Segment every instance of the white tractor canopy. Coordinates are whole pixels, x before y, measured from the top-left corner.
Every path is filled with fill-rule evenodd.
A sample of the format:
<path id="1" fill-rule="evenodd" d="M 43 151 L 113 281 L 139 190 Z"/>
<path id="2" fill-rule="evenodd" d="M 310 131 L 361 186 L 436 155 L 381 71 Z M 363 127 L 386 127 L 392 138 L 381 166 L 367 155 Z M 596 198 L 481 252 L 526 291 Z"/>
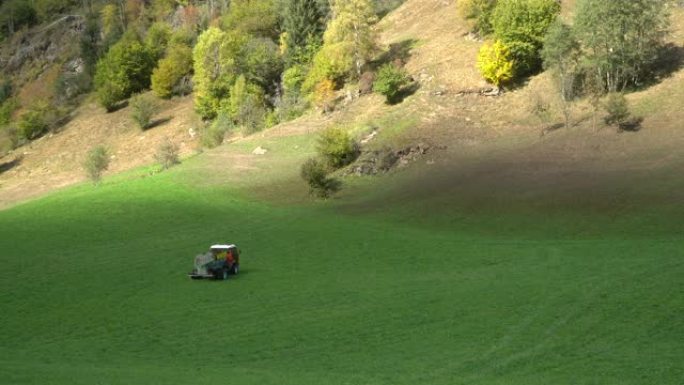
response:
<path id="1" fill-rule="evenodd" d="M 216 244 L 218 245 L 213 245 L 209 248 L 212 250 L 227 250 L 231 249 L 236 248 L 236 245 L 232 244 Z"/>

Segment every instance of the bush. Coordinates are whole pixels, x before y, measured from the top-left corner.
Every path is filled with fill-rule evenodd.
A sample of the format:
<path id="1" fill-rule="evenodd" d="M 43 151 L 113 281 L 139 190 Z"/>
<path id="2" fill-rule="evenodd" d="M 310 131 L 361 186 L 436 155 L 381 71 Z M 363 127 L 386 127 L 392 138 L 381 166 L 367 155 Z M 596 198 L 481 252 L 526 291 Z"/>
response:
<path id="1" fill-rule="evenodd" d="M 5 101 L 11 97 L 12 93 L 12 84 L 10 80 L 8 79 L 4 79 L 0 78 L 0 105 L 4 103 Z"/>
<path id="2" fill-rule="evenodd" d="M 320 161 L 314 158 L 311 158 L 304 163 L 301 168 L 300 174 L 303 180 L 306 181 L 310 188 L 310 194 L 314 195 L 320 198 L 327 198 L 340 189 L 340 182 L 327 176 L 327 170 L 324 164 Z"/>
<path id="3" fill-rule="evenodd" d="M 28 108 L 19 118 L 17 122 L 18 136 L 24 140 L 32 140 L 37 138 L 45 133 L 51 128 L 55 127 L 59 121 L 61 116 L 61 112 L 48 103 L 40 100 Z"/>
<path id="4" fill-rule="evenodd" d="M 210 148 L 215 148 L 223 143 L 226 133 L 233 129 L 234 127 L 232 120 L 228 114 L 224 112 L 220 112 L 214 121 L 203 129 L 201 133 L 200 141 L 203 147 Z"/>
<path id="5" fill-rule="evenodd" d="M 340 128 L 329 128 L 322 133 L 318 140 L 317 151 L 331 169 L 337 169 L 345 166 L 353 162 L 358 156 L 360 152 L 360 146 L 357 141 L 352 138 L 346 131 Z"/>
<path id="6" fill-rule="evenodd" d="M 151 80 L 152 88 L 156 95 L 162 98 L 169 98 L 174 95 L 183 95 L 189 93 L 191 87 L 187 84 L 191 73 L 193 64 L 192 59 L 192 48 L 182 45 L 172 45 L 169 49 L 166 57 L 159 62 L 157 68 L 153 71 Z"/>
<path id="7" fill-rule="evenodd" d="M 377 92 L 385 96 L 388 103 L 394 103 L 403 88 L 410 83 L 410 79 L 406 71 L 391 64 L 384 64 L 379 70 L 375 81 L 373 84 L 373 89 Z"/>
<path id="8" fill-rule="evenodd" d="M 507 46 L 499 40 L 491 44 L 486 42 L 480 50 L 478 57 L 478 67 L 483 77 L 489 82 L 500 88 L 512 79 L 514 74 L 513 71 L 514 63 L 510 56 L 510 52 Z"/>
<path id="9" fill-rule="evenodd" d="M 96 183 L 100 181 L 103 172 L 108 168 L 109 164 L 109 160 L 108 150 L 104 146 L 100 145 L 95 147 L 89 151 L 84 162 L 84 168 L 89 179 Z"/>
<path id="10" fill-rule="evenodd" d="M 157 22 L 152 24 L 147 31 L 145 38 L 145 45 L 155 61 L 156 61 L 163 57 L 171 37 L 172 31 L 169 25 L 163 22 Z"/>
<path id="11" fill-rule="evenodd" d="M 136 122 L 140 129 L 145 130 L 150 126 L 152 119 L 158 110 L 158 106 L 155 100 L 151 96 L 139 94 L 132 97 L 130 101 L 131 113 L 131 118 Z"/>
<path id="12" fill-rule="evenodd" d="M 179 149 L 177 145 L 167 138 L 159 146 L 155 155 L 156 160 L 164 170 L 168 169 L 175 165 L 180 163 L 179 156 Z"/>
<path id="13" fill-rule="evenodd" d="M 623 93 L 610 93 L 607 97 L 604 107 L 607 114 L 604 118 L 605 124 L 617 126 L 620 128 L 629 122 L 631 115 L 627 100 Z"/>
<path id="14" fill-rule="evenodd" d="M 11 98 L 6 100 L 2 103 L 0 103 L 0 126 L 10 123 L 13 114 L 19 106 L 16 98 Z"/>

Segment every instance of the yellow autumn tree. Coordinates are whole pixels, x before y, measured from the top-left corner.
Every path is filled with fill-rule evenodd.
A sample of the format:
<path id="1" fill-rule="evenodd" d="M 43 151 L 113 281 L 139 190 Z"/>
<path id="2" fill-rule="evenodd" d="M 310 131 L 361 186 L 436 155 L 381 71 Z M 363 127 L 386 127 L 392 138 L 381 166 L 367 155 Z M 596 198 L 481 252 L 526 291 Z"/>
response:
<path id="1" fill-rule="evenodd" d="M 478 57 L 478 67 L 485 80 L 500 88 L 509 81 L 513 79 L 514 71 L 514 65 L 509 48 L 502 42 L 497 40 L 493 43 L 485 43 L 480 50 Z"/>
<path id="2" fill-rule="evenodd" d="M 330 50 L 334 47 L 353 59 L 354 72 L 356 77 L 360 76 L 364 65 L 372 56 L 376 48 L 376 34 L 373 26 L 378 21 L 371 0 L 331 0 L 331 8 L 332 18 L 324 34 L 324 46 Z"/>

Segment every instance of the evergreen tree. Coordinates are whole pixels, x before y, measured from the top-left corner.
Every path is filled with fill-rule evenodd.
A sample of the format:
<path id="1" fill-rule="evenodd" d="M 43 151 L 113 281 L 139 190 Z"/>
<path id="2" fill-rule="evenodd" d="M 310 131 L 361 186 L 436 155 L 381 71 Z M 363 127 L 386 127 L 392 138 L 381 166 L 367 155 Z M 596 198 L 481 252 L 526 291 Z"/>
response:
<path id="1" fill-rule="evenodd" d="M 323 23 L 323 16 L 316 0 L 290 0 L 286 12 L 284 20 L 284 28 L 287 35 L 288 56 L 291 57 L 298 54 L 298 52 L 305 50 L 308 45 L 314 44 L 320 40 L 324 28 Z"/>

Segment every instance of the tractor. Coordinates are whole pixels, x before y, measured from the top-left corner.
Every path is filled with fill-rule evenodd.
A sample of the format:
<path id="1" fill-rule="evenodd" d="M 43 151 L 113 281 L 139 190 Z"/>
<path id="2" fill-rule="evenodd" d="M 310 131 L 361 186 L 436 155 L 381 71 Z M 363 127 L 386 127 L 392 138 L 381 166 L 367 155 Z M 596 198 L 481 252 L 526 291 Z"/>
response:
<path id="1" fill-rule="evenodd" d="M 193 270 L 187 275 L 192 279 L 210 279 L 223 280 L 227 279 L 231 275 L 237 275 L 239 271 L 239 256 L 240 252 L 236 246 L 232 244 L 218 244 L 210 247 L 208 253 L 200 254 L 195 257 Z"/>

